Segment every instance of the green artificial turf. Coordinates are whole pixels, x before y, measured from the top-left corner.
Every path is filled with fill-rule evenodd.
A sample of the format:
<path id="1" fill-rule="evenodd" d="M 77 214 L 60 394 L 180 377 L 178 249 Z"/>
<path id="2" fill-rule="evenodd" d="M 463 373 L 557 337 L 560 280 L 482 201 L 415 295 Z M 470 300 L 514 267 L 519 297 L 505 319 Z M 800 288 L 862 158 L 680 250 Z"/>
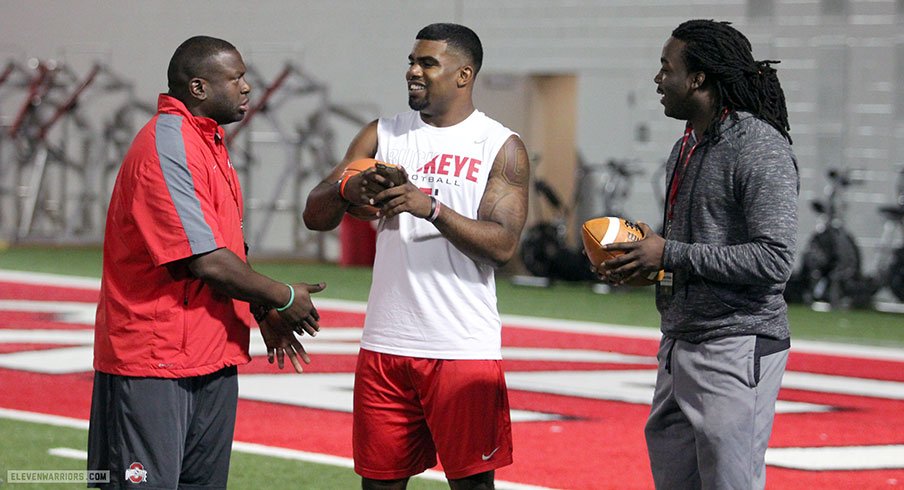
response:
<path id="1" fill-rule="evenodd" d="M 86 446 L 87 436 L 86 430 L 52 426 L 4 419 L 0 418 L 0 434 L 3 434 L 3 441 L 0 445 L 0 481 L 0 488 L 13 488 L 17 487 L 30 490 L 71 488 L 84 488 L 84 484 L 53 484 L 47 483 L 23 484 L 7 483 L 9 470 L 86 470 L 85 461 L 49 455 L 48 450 L 55 448 L 68 448 L 84 450 Z"/>

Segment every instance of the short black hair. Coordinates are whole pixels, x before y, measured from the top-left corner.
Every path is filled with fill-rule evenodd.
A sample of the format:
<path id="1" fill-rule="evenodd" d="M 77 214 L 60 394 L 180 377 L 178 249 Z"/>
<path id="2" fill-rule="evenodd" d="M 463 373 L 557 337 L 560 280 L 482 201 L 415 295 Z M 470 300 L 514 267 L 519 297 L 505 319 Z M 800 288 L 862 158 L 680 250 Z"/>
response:
<path id="1" fill-rule="evenodd" d="M 481 41 L 475 32 L 466 26 L 450 23 L 434 23 L 423 28 L 417 33 L 416 40 L 444 41 L 449 45 L 465 54 L 470 60 L 473 65 L 475 76 L 482 66 L 483 52 Z"/>
<path id="2" fill-rule="evenodd" d="M 207 76 L 208 60 L 225 51 L 238 51 L 233 44 L 221 39 L 203 35 L 192 37 L 183 42 L 175 51 L 170 61 L 167 74 L 169 94 L 175 97 L 180 98 L 188 93 L 188 83 L 192 78 Z"/>

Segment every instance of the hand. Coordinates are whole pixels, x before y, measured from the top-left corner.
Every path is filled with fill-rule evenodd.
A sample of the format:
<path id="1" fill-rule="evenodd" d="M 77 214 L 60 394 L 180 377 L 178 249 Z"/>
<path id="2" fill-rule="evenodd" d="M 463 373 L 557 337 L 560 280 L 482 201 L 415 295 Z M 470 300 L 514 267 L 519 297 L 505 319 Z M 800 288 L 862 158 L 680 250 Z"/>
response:
<path id="1" fill-rule="evenodd" d="M 646 277 L 662 269 L 662 259 L 665 243 L 665 239 L 650 228 L 646 223 L 638 222 L 644 234 L 644 238 L 636 242 L 629 242 L 615 243 L 605 246 L 605 250 L 621 250 L 626 252 L 622 255 L 604 262 L 594 269 L 602 280 L 610 284 L 617 285 L 623 284 L 636 277 Z"/>
<path id="2" fill-rule="evenodd" d="M 411 183 L 406 181 L 406 183 L 388 188 L 381 192 L 375 196 L 375 202 L 379 202 L 383 203 L 379 212 L 379 216 L 389 218 L 391 218 L 404 212 L 408 212 L 417 217 L 425 219 L 429 217 L 432 209 L 431 198 L 420 189 Z"/>
<path id="3" fill-rule="evenodd" d="M 375 166 L 376 174 L 389 180 L 393 184 L 388 187 L 399 185 L 402 185 L 408 182 L 408 178 L 407 173 L 404 168 L 393 165 L 389 165 L 381 163 L 377 163 Z"/>
<path id="4" fill-rule="evenodd" d="M 604 281 L 606 280 L 603 269 L 602 268 L 602 264 L 598 265 L 594 264 L 587 255 L 586 251 L 582 247 L 580 251 L 582 256 L 584 256 L 590 263 L 590 271 L 596 275 L 599 280 Z"/>
<path id="5" fill-rule="evenodd" d="M 345 196 L 348 201 L 354 204 L 379 206 L 380 201 L 375 197 L 380 193 L 388 188 L 398 185 L 397 182 L 402 183 L 407 182 L 407 174 L 402 168 L 388 167 L 382 170 L 378 168 L 374 167 L 357 174 L 350 178 L 346 185 L 345 192 Z M 389 169 L 393 169 L 391 176 Z"/>
<path id="6" fill-rule="evenodd" d="M 278 368 L 283 370 L 285 353 L 289 353 L 289 359 L 297 373 L 302 373 L 303 369 L 301 363 L 310 364 L 310 358 L 302 345 L 295 336 L 292 328 L 284 323 L 275 309 L 271 309 L 259 324 L 261 334 L 267 348 L 269 364 L 273 364 L 275 356 L 278 363 Z"/>
<path id="7" fill-rule="evenodd" d="M 301 335 L 307 333 L 313 337 L 320 330 L 319 321 L 319 314 L 313 304 L 311 298 L 311 294 L 319 292 L 326 288 L 326 284 L 322 282 L 315 285 L 303 283 L 298 283 L 290 286 L 295 290 L 295 296 L 291 306 L 278 314 L 286 325 Z"/>

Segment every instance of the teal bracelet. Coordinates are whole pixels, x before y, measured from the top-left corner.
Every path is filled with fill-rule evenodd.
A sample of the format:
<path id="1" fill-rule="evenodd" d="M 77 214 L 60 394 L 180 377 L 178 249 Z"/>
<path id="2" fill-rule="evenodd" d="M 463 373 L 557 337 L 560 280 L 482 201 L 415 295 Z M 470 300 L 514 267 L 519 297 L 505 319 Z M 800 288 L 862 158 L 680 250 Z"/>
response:
<path id="1" fill-rule="evenodd" d="M 276 311 L 281 312 L 287 309 L 292 306 L 293 303 L 295 298 L 295 293 L 294 289 L 291 285 L 287 284 L 286 285 L 290 291 L 290 297 L 288 301 L 284 306 L 277 308 L 276 307 Z"/>

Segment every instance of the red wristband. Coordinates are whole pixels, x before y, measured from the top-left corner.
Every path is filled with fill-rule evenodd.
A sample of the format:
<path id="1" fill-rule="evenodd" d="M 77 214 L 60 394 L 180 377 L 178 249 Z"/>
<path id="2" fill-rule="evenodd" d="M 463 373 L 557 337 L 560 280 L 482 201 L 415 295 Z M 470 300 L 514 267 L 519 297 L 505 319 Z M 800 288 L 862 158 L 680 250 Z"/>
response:
<path id="1" fill-rule="evenodd" d="M 339 194 L 342 199 L 348 201 L 348 198 L 345 196 L 344 191 L 346 185 L 349 179 L 354 175 L 359 172 L 344 172 L 341 177 L 339 183 Z"/>

